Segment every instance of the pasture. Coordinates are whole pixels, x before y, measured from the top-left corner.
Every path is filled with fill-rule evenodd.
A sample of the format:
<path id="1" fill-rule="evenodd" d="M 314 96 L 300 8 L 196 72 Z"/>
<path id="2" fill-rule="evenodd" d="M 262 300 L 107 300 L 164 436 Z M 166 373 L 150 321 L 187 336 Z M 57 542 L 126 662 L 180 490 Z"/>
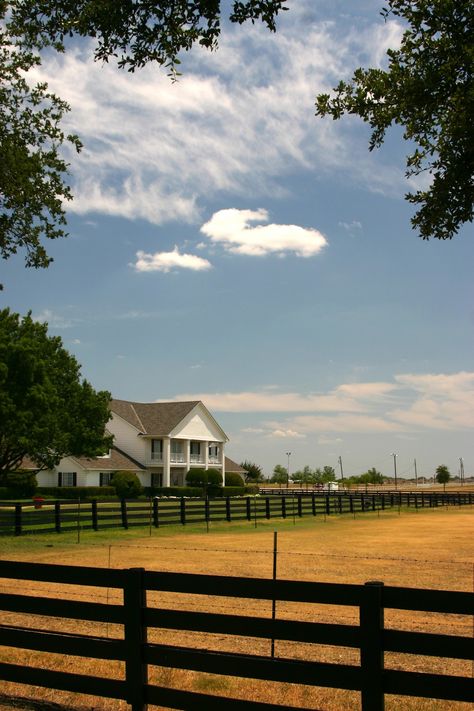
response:
<path id="1" fill-rule="evenodd" d="M 264 522 L 253 528 L 246 524 L 211 523 L 209 534 L 203 525 L 146 530 L 83 532 L 80 544 L 73 533 L 0 539 L 2 559 L 116 568 L 141 567 L 151 570 L 272 578 L 274 530 L 278 535 L 277 578 L 346 583 L 361 583 L 376 579 L 388 585 L 453 590 L 472 591 L 474 563 L 472 543 L 473 510 L 454 508 L 432 510 L 370 513 L 353 518 L 348 516 Z M 262 681 L 254 681 L 152 667 L 149 674 L 153 682 L 178 688 L 331 711 L 360 708 L 359 693 Z M 153 593 L 154 603 L 163 608 L 209 611 L 252 615 L 270 615 L 270 603 L 242 599 Z M 472 636 L 472 620 L 464 616 L 387 611 L 386 618 L 387 627 Z M 63 704 L 70 709 L 126 709 L 125 703 L 5 683 L 4 694 L 27 696 Z M 386 667 L 468 676 L 473 673 L 470 662 L 386 653 Z M 347 607 L 285 603 L 278 603 L 277 618 L 323 621 L 339 620 L 347 624 L 355 623 L 355 609 Z M 357 664 L 354 650 L 340 647 L 300 644 L 276 641 L 275 656 Z M 117 592 L 91 588 L 82 588 L 34 583 L 28 593 L 80 599 L 98 599 L 106 593 L 106 601 L 112 603 Z M 87 662 L 76 658 L 15 650 L 16 661 L 27 658 L 29 663 L 49 669 L 61 664 L 65 670 L 90 673 Z M 417 711 L 466 710 L 470 705 L 456 702 L 387 697 L 386 708 Z M 268 655 L 268 640 L 213 636 L 211 648 Z M 28 619 L 24 614 L 4 613 L 3 622 L 68 632 L 78 631 L 78 622 L 47 618 Z M 157 630 L 153 632 L 160 642 L 207 648 L 211 640 L 204 633 Z M 109 676 L 119 678 L 123 672 L 119 663 L 93 661 L 94 670 L 101 664 Z M 82 623 L 79 631 L 84 634 L 104 634 L 99 623 Z M 12 650 L 0 647 L 0 661 L 12 661 Z M 111 625 L 104 632 L 112 637 L 121 635 L 121 630 Z M 2 580 L 0 590 L 8 592 L 11 581 Z"/>

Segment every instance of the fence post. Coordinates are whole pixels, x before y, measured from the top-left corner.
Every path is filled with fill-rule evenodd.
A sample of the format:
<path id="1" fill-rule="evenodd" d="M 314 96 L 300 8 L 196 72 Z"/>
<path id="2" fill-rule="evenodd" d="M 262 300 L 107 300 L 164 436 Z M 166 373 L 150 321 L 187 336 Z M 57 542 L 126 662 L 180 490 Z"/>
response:
<path id="1" fill-rule="evenodd" d="M 93 530 L 97 531 L 98 529 L 98 513 L 97 500 L 93 499 L 91 503 L 92 522 L 92 526 Z"/>
<path id="2" fill-rule="evenodd" d="M 153 502 L 153 524 L 155 528 L 159 528 L 159 511 L 158 507 L 159 499 L 154 497 Z"/>
<path id="3" fill-rule="evenodd" d="M 270 501 L 269 497 L 266 497 L 265 502 L 265 513 L 266 519 L 270 519 L 271 514 L 270 509 Z"/>
<path id="4" fill-rule="evenodd" d="M 282 513 L 282 518 L 286 518 L 286 499 L 284 495 L 282 497 L 281 504 L 282 508 L 281 515 Z"/>
<path id="5" fill-rule="evenodd" d="M 384 711 L 383 671 L 384 667 L 383 632 L 384 627 L 383 582 L 371 581 L 364 584 L 362 592 L 363 596 L 360 607 L 361 659 L 361 672 L 362 676 L 361 691 L 362 711 Z"/>
<path id="6" fill-rule="evenodd" d="M 61 516 L 60 505 L 60 501 L 56 500 L 54 505 L 55 525 L 55 529 L 57 533 L 61 533 Z"/>
<path id="7" fill-rule="evenodd" d="M 124 594 L 124 621 L 125 661 L 125 676 L 127 692 L 127 703 L 131 705 L 132 711 L 146 711 L 147 707 L 146 700 L 147 665 L 144 659 L 144 645 L 147 640 L 147 629 L 144 623 L 144 610 L 146 606 L 146 592 L 144 586 L 144 569 L 134 568 L 125 571 Z"/>
<path id="8" fill-rule="evenodd" d="M 121 499 L 121 512 L 122 524 L 123 528 L 128 529 L 127 509 L 126 505 L 126 501 L 125 499 Z"/>
<path id="9" fill-rule="evenodd" d="M 298 517 L 302 517 L 303 514 L 302 509 L 302 495 L 298 495 L 297 498 L 297 509 Z"/>
<path id="10" fill-rule="evenodd" d="M 326 493 L 325 495 L 326 513 L 328 515 L 330 515 L 330 504 L 329 493 Z"/>
<path id="11" fill-rule="evenodd" d="M 226 519 L 229 523 L 231 520 L 231 505 L 230 498 L 228 495 L 226 498 Z"/>
<path id="12" fill-rule="evenodd" d="M 250 499 L 248 496 L 246 499 L 246 517 L 249 522 L 251 519 L 251 504 Z"/>
<path id="13" fill-rule="evenodd" d="M 22 505 L 20 504 L 15 504 L 14 524 L 15 526 L 15 535 L 19 537 L 22 533 Z"/>
<path id="14" fill-rule="evenodd" d="M 180 520 L 182 525 L 186 525 L 186 514 L 185 501 L 184 497 L 181 497 L 180 504 Z"/>
<path id="15" fill-rule="evenodd" d="M 315 494 L 313 490 L 312 495 L 312 515 L 315 516 L 317 515 L 316 507 L 316 503 Z"/>

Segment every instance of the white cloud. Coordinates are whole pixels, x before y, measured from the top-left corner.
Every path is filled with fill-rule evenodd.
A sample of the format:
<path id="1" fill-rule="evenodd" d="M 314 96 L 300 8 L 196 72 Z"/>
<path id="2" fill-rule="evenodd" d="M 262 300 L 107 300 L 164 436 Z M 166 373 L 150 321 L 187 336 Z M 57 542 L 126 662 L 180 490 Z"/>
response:
<path id="1" fill-rule="evenodd" d="M 329 437 L 323 434 L 318 437 L 317 443 L 323 446 L 328 445 L 332 445 L 340 443 L 344 440 L 343 439 L 338 437 Z"/>
<path id="2" fill-rule="evenodd" d="M 152 272 L 157 271 L 167 273 L 174 269 L 189 269 L 195 271 L 204 271 L 212 268 L 211 263 L 207 260 L 198 256 L 189 254 L 181 254 L 176 246 L 172 252 L 157 252 L 153 254 L 149 254 L 142 251 L 136 252 L 137 260 L 133 266 L 138 272 Z"/>
<path id="3" fill-rule="evenodd" d="M 244 431 L 280 437 L 284 433 L 292 432 L 301 435 L 312 433 L 319 434 L 321 444 L 333 444 L 338 440 L 326 439 L 328 433 L 364 432 L 413 434 L 427 429 L 440 430 L 469 430 L 474 428 L 474 372 L 461 372 L 453 374 L 407 374 L 395 375 L 392 382 L 344 383 L 325 393 L 313 393 L 305 394 L 264 389 L 256 391 L 179 394 L 175 400 L 202 400 L 212 411 L 239 413 L 287 413 L 292 415 L 285 419 L 253 424 Z"/>
<path id="4" fill-rule="evenodd" d="M 234 253 L 255 256 L 261 256 L 271 253 L 293 252 L 299 257 L 311 257 L 320 252 L 327 242 L 323 235 L 315 229 L 301 227 L 294 225 L 286 225 L 274 224 L 251 226 L 253 222 L 267 222 L 269 218 L 266 209 L 255 210 L 223 209 L 213 214 L 210 220 L 203 225 L 200 231 L 204 234 L 214 243 L 220 243 L 229 251 Z"/>
<path id="5" fill-rule="evenodd" d="M 57 329 L 65 329 L 69 328 L 73 326 L 73 321 L 58 314 L 49 309 L 43 309 L 43 311 L 36 315 L 32 315 L 32 320 L 41 323 L 47 323 L 51 327 Z"/>
<path id="6" fill-rule="evenodd" d="M 80 156 L 70 154 L 75 199 L 67 209 L 82 214 L 96 212 L 136 219 L 142 218 L 157 225 L 170 220 L 197 221 L 204 202 L 220 193 L 265 196 L 286 192 L 286 177 L 298 169 L 313 169 L 318 180 L 334 170 L 342 171 L 345 177 L 378 192 L 400 193 L 404 181 L 402 168 L 383 167 L 379 157 L 368 153 L 365 141 L 354 141 L 354 131 L 360 131 L 360 122 L 319 120 L 314 117 L 314 99 L 317 92 L 330 90 L 341 77 L 349 76 L 355 66 L 377 64 L 383 57 L 387 45 L 396 43 L 400 25 L 380 22 L 375 16 L 372 26 L 349 28 L 342 23 L 321 22 L 316 16 L 308 23 L 297 6 L 282 16 L 275 36 L 262 27 L 223 28 L 219 51 L 211 54 L 196 46 L 188 60 L 184 56 L 184 75 L 173 85 L 161 70 L 151 65 L 133 74 L 118 70 L 113 63 L 103 64 L 91 62 L 91 45 L 82 41 L 62 55 L 50 55 L 32 75 L 32 79 L 48 81 L 52 90 L 69 102 L 73 110 L 66 117 L 66 130 L 80 134 L 85 146 Z M 311 2 L 300 5 L 307 14 L 311 12 Z"/>
<path id="7" fill-rule="evenodd" d="M 268 433 L 268 437 L 280 439 L 285 438 L 301 439 L 306 437 L 306 435 L 291 429 L 276 429 Z"/>

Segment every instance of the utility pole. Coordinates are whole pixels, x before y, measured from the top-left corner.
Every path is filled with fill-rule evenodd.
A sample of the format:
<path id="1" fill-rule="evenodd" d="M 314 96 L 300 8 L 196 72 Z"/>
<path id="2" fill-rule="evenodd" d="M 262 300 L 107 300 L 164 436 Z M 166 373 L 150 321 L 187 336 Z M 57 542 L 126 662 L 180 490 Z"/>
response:
<path id="1" fill-rule="evenodd" d="M 288 459 L 287 473 L 287 477 L 286 488 L 290 487 L 289 486 L 290 467 L 290 458 L 291 452 L 286 452 L 286 455 Z"/>
<path id="2" fill-rule="evenodd" d="M 395 486 L 396 490 L 398 488 L 397 477 L 397 470 L 396 461 L 397 455 L 396 453 L 392 453 L 392 455 L 394 459 L 394 472 Z"/>
<path id="3" fill-rule="evenodd" d="M 464 467 L 463 458 L 461 457 L 459 458 L 460 464 L 460 480 L 462 486 L 464 483 Z"/>
<path id="4" fill-rule="evenodd" d="M 340 455 L 338 459 L 339 463 L 341 476 L 341 480 L 344 481 L 344 477 L 342 461 L 342 457 Z"/>
<path id="5" fill-rule="evenodd" d="M 415 484 L 416 488 L 418 484 L 417 479 L 418 481 L 417 472 L 417 466 L 416 457 L 414 460 L 415 478 Z"/>

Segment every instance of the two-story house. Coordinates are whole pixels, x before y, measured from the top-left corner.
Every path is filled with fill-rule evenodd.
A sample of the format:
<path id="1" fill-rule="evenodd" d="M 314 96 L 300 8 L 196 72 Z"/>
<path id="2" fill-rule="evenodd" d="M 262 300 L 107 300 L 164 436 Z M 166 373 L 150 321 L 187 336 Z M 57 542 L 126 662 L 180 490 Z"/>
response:
<path id="1" fill-rule="evenodd" d="M 145 470 L 140 476 L 144 485 L 165 486 L 185 486 L 185 475 L 191 467 L 216 468 L 221 472 L 225 482 L 225 460 L 224 447 L 228 437 L 201 401 L 139 403 L 113 399 L 110 404 L 112 416 L 106 428 L 114 435 L 114 443 L 117 447 L 143 466 Z"/>
<path id="2" fill-rule="evenodd" d="M 40 486 L 97 486 L 108 485 L 114 471 L 121 469 L 135 472 L 143 486 L 184 486 L 186 473 L 191 467 L 216 468 L 221 472 L 225 483 L 225 461 L 224 447 L 228 439 L 225 433 L 201 401 L 186 402 L 140 403 L 114 399 L 110 402 L 111 418 L 107 424 L 107 429 L 114 437 L 114 445 L 110 452 L 101 457 L 91 458 L 70 456 L 63 458 L 54 470 L 38 472 L 37 478 Z M 33 464 L 24 463 L 26 468 L 34 468 Z"/>

